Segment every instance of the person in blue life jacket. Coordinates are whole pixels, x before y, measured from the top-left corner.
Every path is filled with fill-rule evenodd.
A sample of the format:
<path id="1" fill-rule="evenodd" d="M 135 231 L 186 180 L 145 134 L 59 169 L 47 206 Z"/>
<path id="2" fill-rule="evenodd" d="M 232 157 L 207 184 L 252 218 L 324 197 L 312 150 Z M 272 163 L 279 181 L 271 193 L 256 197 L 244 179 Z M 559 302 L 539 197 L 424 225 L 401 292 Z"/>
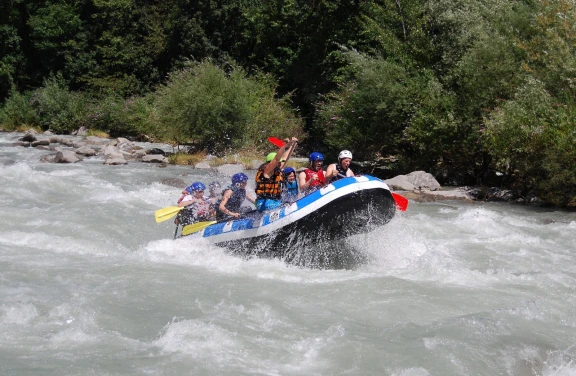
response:
<path id="1" fill-rule="evenodd" d="M 184 207 L 184 209 L 179 212 L 175 220 L 176 225 L 182 224 L 182 226 L 201 221 L 209 221 L 214 219 L 214 213 L 210 206 L 210 201 L 208 197 L 204 196 L 204 192 L 206 188 L 204 184 L 200 182 L 195 182 L 184 190 L 182 191 L 182 195 L 177 203 L 179 207 Z"/>
<path id="2" fill-rule="evenodd" d="M 238 173 L 232 176 L 232 185 L 225 188 L 222 194 L 222 199 L 216 204 L 217 216 L 217 220 L 223 220 L 231 217 L 238 218 L 241 216 L 241 206 L 245 199 L 253 203 L 255 202 L 255 198 L 245 192 L 248 179 L 248 176 L 243 173 Z"/>
<path id="3" fill-rule="evenodd" d="M 338 163 L 334 163 L 329 165 L 326 171 L 327 182 L 331 182 L 348 177 L 352 177 L 356 175 L 354 173 L 349 167 L 352 160 L 352 153 L 347 150 L 342 150 L 338 156 Z"/>
<path id="4" fill-rule="evenodd" d="M 298 198 L 299 191 L 297 182 L 296 177 L 296 173 L 293 167 L 287 167 L 282 170 L 283 172 L 285 181 L 284 182 L 282 194 L 282 201 L 289 203 L 295 202 Z"/>
<path id="5" fill-rule="evenodd" d="M 257 198 L 255 202 L 256 208 L 261 212 L 277 208 L 282 205 L 282 189 L 284 182 L 284 176 L 282 169 L 290 157 L 298 141 L 294 136 L 291 140 L 286 139 L 284 145 L 279 148 L 278 152 L 273 152 L 268 154 L 265 162 L 259 167 L 255 177 L 256 185 L 256 192 Z"/>

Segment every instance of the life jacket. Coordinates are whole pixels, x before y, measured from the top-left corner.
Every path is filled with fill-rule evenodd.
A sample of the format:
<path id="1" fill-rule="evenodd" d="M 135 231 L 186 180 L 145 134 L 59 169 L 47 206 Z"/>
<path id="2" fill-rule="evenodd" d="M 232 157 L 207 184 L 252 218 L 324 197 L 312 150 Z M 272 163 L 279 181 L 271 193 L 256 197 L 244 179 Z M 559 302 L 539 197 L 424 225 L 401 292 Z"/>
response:
<path id="1" fill-rule="evenodd" d="M 269 178 L 264 177 L 264 170 L 266 163 L 260 166 L 255 178 L 256 182 L 256 187 L 255 192 L 258 198 L 280 200 L 282 192 L 282 188 L 284 181 L 284 174 L 277 166 L 274 170 L 273 175 Z"/>
<path id="2" fill-rule="evenodd" d="M 211 207 L 210 199 L 204 195 L 202 198 L 203 202 L 197 202 L 184 207 L 179 213 L 178 216 L 179 223 L 183 225 L 183 226 L 200 221 L 205 221 L 213 219 L 213 210 Z"/>
<path id="3" fill-rule="evenodd" d="M 298 185 L 296 180 L 295 180 L 291 182 L 286 181 L 284 184 L 282 197 L 284 201 L 292 201 L 296 199 L 298 195 Z"/>
<path id="4" fill-rule="evenodd" d="M 321 169 L 317 171 L 312 170 L 308 168 L 307 167 L 304 171 L 306 177 L 305 181 L 307 182 L 310 181 L 313 175 L 316 174 L 318 175 L 318 179 L 311 182 L 309 186 L 309 188 L 318 188 L 326 184 L 323 170 Z"/>
<path id="5" fill-rule="evenodd" d="M 239 212 L 240 208 L 246 197 L 246 190 L 241 188 L 233 185 L 226 187 L 222 193 L 223 196 L 226 190 L 231 190 L 232 194 L 228 200 L 225 206 L 226 209 L 233 212 Z M 221 212 L 219 208 L 222 201 L 222 198 L 215 204 L 216 209 L 219 213 Z"/>
<path id="6" fill-rule="evenodd" d="M 336 163 L 336 169 L 338 173 L 339 174 L 332 178 L 332 181 L 334 181 L 342 179 L 345 177 L 347 177 L 348 167 L 347 169 L 343 169 L 340 164 L 341 163 Z"/>

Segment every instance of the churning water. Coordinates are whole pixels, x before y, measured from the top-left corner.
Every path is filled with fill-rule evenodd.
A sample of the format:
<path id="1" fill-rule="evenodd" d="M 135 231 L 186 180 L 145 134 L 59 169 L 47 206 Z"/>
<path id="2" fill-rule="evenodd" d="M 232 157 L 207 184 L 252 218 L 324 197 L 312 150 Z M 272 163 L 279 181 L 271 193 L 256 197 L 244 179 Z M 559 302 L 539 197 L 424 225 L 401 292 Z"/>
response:
<path id="1" fill-rule="evenodd" d="M 8 146 L 17 135 L 0 133 L 0 313 L 0 375 L 386 375 L 409 376 L 448 375 L 576 375 L 576 213 L 505 204 L 423 203 L 411 202 L 408 212 L 398 214 L 389 224 L 369 234 L 355 237 L 334 247 L 354 245 L 369 255 L 369 262 L 349 270 L 323 270 L 286 265 L 282 260 L 242 259 L 208 243 L 173 240 L 173 222 L 154 223 L 154 210 L 174 204 L 180 190 L 160 183 L 163 178 L 210 181 L 214 179 L 197 170 L 133 163 L 126 166 L 104 166 L 98 158 L 71 165 L 38 163 L 45 151 Z"/>

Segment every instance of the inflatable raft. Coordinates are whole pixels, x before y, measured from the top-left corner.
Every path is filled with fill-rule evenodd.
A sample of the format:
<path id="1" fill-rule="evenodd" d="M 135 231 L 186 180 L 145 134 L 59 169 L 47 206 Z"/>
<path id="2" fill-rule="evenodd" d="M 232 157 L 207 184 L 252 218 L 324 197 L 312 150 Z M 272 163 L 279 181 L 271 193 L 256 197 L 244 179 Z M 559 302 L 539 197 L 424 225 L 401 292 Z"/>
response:
<path id="1" fill-rule="evenodd" d="M 270 257 L 279 257 L 288 262 L 309 266 L 331 266 L 327 264 L 357 263 L 363 260 L 349 260 L 350 257 L 355 258 L 354 251 L 345 248 L 343 240 L 349 236 L 368 232 L 389 222 L 395 214 L 396 208 L 394 199 L 388 186 L 381 179 L 365 175 L 356 177 L 349 177 L 334 182 L 283 207 L 264 213 L 260 213 L 256 211 L 247 213 L 241 218 L 213 224 L 184 238 L 188 240 L 203 238 L 218 246 L 225 247 L 235 253 L 247 256 Z"/>

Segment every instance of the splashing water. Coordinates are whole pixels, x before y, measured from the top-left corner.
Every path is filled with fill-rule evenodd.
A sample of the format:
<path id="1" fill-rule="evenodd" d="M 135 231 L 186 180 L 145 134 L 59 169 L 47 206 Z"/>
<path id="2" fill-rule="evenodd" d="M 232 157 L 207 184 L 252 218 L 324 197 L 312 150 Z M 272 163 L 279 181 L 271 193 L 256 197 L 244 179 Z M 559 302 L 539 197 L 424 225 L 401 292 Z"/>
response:
<path id="1" fill-rule="evenodd" d="M 38 164 L 45 151 L 8 146 L 16 134 L 0 134 L 0 157 L 16 162 L 0 164 L 0 368 L 5 375 L 175 375 L 182 374 L 253 375 L 384 375 L 407 376 L 450 375 L 535 375 L 560 376 L 576 374 L 576 257 L 574 247 L 576 216 L 573 212 L 503 204 L 411 203 L 408 210 L 369 234 L 357 235 L 335 244 L 317 244 L 318 248 L 345 253 L 349 247 L 361 250 L 364 257 L 354 268 L 334 270 L 297 267 L 278 259 L 242 258 L 202 240 L 190 242 L 172 240 L 174 226 L 170 220 L 156 225 L 152 214 L 156 209 L 174 204 L 181 190 L 161 184 L 162 179 L 176 178 L 207 183 L 216 179 L 203 171 L 180 167 L 158 168 L 152 165 L 133 163 L 126 166 L 105 166 L 96 158 L 72 165 Z"/>

